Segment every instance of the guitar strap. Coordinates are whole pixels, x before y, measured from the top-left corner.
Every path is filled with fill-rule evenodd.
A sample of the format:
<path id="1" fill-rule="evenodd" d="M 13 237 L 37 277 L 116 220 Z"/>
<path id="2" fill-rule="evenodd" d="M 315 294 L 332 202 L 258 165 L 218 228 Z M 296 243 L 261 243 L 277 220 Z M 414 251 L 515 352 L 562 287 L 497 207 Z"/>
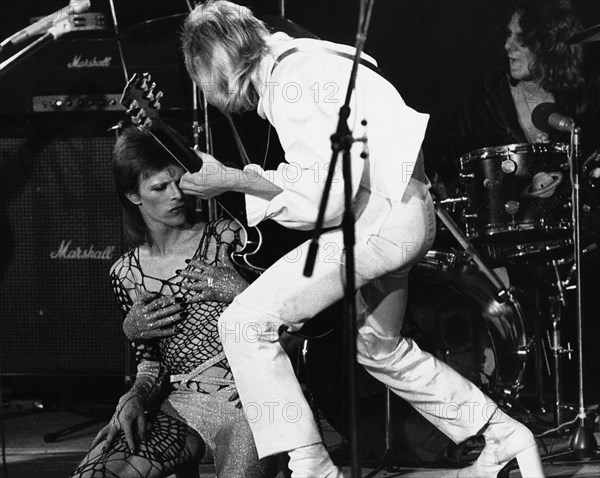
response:
<path id="1" fill-rule="evenodd" d="M 354 55 L 329 48 L 323 47 L 312 48 L 304 47 L 293 47 L 280 54 L 275 61 L 270 73 L 272 74 L 278 65 L 286 58 L 295 53 L 304 52 L 323 52 L 346 58 L 353 61 L 354 59 Z M 368 68 L 379 75 L 385 78 L 385 77 L 379 68 L 372 62 L 364 58 L 359 58 L 359 64 Z"/>

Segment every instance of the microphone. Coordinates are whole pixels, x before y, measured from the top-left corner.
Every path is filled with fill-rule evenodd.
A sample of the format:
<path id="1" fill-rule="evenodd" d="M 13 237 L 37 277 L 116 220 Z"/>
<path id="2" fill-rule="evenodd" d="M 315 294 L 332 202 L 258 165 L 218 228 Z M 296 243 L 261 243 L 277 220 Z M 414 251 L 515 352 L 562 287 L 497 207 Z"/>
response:
<path id="1" fill-rule="evenodd" d="M 91 4 L 90 0 L 70 0 L 69 5 L 55 12 L 40 19 L 4 40 L 2 42 L 0 46 L 3 47 L 8 44 L 15 45 L 24 41 L 31 37 L 45 33 L 51 28 L 67 18 L 71 15 L 85 12 L 90 8 Z"/>
<path id="2" fill-rule="evenodd" d="M 575 123 L 573 119 L 562 114 L 554 103 L 545 102 L 540 104 L 533 109 L 531 117 L 532 122 L 536 128 L 546 133 L 550 133 L 553 129 L 563 132 L 573 132 L 575 127 Z"/>

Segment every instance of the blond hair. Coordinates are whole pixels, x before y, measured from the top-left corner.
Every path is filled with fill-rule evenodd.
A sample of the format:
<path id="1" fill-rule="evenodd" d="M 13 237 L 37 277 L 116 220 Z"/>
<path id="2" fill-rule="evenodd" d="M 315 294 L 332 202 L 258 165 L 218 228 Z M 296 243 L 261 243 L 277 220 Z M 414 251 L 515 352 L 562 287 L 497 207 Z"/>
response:
<path id="1" fill-rule="evenodd" d="M 267 50 L 266 38 L 269 33 L 264 24 L 254 16 L 248 8 L 222 0 L 213 0 L 196 6 L 185 21 L 182 36 L 182 46 L 186 67 L 191 77 L 206 94 L 211 104 L 228 113 L 244 112 L 256 107 L 258 95 L 252 83 L 252 76 Z M 208 82 L 198 80 L 208 75 L 212 79 Z"/>

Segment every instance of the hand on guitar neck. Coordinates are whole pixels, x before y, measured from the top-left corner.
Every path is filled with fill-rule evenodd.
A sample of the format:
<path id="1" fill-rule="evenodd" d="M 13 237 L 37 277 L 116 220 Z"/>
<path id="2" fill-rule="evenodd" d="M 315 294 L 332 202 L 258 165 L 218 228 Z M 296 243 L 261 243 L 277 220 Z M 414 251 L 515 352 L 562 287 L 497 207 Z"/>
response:
<path id="1" fill-rule="evenodd" d="M 278 259 L 308 238 L 307 233 L 288 229 L 272 221 L 267 221 L 254 228 L 247 225 L 244 194 L 251 194 L 268 200 L 280 193 L 280 188 L 257 174 L 225 166 L 211 155 L 194 150 L 188 146 L 185 139 L 176 131 L 162 120 L 159 115 L 160 101 L 163 97 L 162 92 L 156 92 L 157 86 L 149 74 L 145 73 L 141 76 L 136 74 L 127 82 L 120 103 L 127 109 L 126 113 L 137 127 L 146 131 L 168 152 L 175 162 L 181 165 L 187 173 L 181 178 L 180 187 L 184 193 L 199 196 L 205 199 L 214 197 L 223 210 L 243 228 L 247 239 L 243 251 L 233 252 L 231 258 L 236 266 L 256 272 L 262 272 Z"/>

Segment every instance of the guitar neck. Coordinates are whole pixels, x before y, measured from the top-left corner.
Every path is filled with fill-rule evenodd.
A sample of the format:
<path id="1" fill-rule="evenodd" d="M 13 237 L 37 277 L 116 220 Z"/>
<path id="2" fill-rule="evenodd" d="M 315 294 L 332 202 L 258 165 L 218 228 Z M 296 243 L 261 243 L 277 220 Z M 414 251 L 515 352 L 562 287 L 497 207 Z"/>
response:
<path id="1" fill-rule="evenodd" d="M 176 162 L 182 166 L 187 172 L 194 173 L 200 170 L 203 164 L 202 160 L 185 142 L 182 136 L 175 130 L 165 123 L 160 120 L 154 119 L 153 124 L 154 127 L 148 130 L 152 136 Z"/>
<path id="2" fill-rule="evenodd" d="M 203 165 L 202 159 L 188 146 L 182 136 L 174 129 L 159 119 L 153 119 L 153 128 L 148 130 L 156 142 L 161 145 L 170 156 L 188 172 L 193 173 L 200 171 Z M 215 198 L 217 202 L 233 219 L 237 221 L 243 226 L 247 226 L 247 220 L 245 208 L 245 198 L 242 193 L 232 192 L 228 192 L 222 194 Z"/>

